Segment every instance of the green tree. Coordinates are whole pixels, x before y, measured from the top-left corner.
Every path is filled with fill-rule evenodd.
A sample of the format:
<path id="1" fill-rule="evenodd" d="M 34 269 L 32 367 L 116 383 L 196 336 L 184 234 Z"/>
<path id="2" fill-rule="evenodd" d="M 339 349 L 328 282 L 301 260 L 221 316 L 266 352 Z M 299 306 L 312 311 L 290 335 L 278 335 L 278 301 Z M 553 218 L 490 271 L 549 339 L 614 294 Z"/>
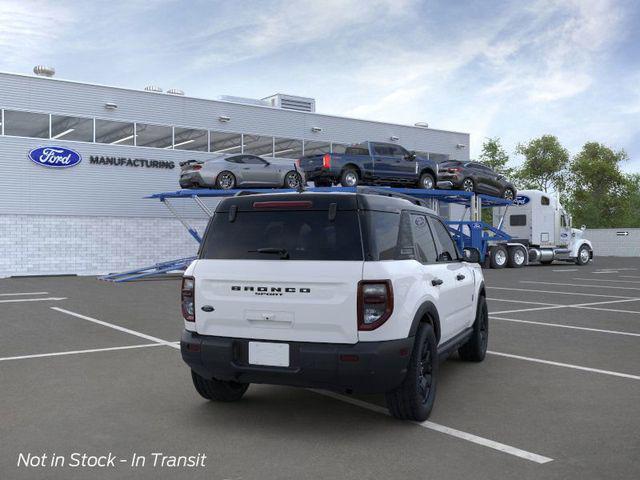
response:
<path id="1" fill-rule="evenodd" d="M 478 159 L 479 162 L 491 168 L 497 172 L 508 177 L 512 176 L 515 170 L 511 167 L 507 166 L 510 160 L 509 156 L 502 145 L 499 137 L 491 137 L 485 139 L 482 147 L 482 151 Z"/>
<path id="2" fill-rule="evenodd" d="M 564 189 L 566 182 L 566 171 L 569 161 L 569 151 L 563 147 L 554 135 L 544 135 L 517 146 L 516 153 L 524 156 L 524 161 L 521 167 L 515 174 L 521 187 L 539 189 L 547 192 L 552 189 L 559 191 Z"/>
<path id="3" fill-rule="evenodd" d="M 594 227 L 612 227 L 627 226 L 637 215 L 633 209 L 633 203 L 638 201 L 638 193 L 640 189 L 640 181 L 637 177 L 625 175 L 620 169 L 620 163 L 628 159 L 627 155 L 623 150 L 615 151 L 605 145 L 595 142 L 588 142 L 572 160 L 569 169 L 568 207 L 573 215 L 576 224 L 584 224 Z"/>

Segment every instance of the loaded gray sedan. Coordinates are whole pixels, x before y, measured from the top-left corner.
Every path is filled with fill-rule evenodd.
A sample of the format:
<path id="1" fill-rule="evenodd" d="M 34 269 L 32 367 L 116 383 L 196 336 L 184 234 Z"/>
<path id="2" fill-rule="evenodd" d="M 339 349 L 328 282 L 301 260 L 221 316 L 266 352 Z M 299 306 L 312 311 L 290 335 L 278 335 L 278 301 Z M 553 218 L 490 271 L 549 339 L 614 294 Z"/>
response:
<path id="1" fill-rule="evenodd" d="M 255 155 L 243 154 L 235 154 L 231 155 L 221 155 L 210 160 L 202 161 L 192 160 L 180 163 L 181 170 L 180 181 L 181 188 L 207 188 L 230 189 L 241 187 L 252 187 L 285 188 L 297 189 L 304 181 L 303 173 L 298 169 L 295 160 L 264 158 Z"/>

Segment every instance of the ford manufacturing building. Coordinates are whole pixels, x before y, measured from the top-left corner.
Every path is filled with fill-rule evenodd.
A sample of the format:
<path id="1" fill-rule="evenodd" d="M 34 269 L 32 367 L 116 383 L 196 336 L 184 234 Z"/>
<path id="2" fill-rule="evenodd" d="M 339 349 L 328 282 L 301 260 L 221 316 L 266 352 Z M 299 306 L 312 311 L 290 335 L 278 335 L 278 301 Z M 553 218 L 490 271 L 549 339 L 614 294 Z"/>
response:
<path id="1" fill-rule="evenodd" d="M 178 190 L 179 162 L 191 159 L 207 159 L 218 153 L 248 153 L 294 159 L 306 154 L 344 151 L 345 145 L 368 140 L 397 143 L 440 160 L 451 158 L 465 160 L 469 158 L 469 134 L 340 117 L 316 113 L 313 99 L 278 94 L 261 100 L 224 97 L 220 100 L 191 98 L 174 89 L 163 94 L 157 87 L 135 90 L 55 79 L 48 76 L 35 76 L 0 73 L 1 136 L 0 141 L 0 170 L 2 177 L 0 224 L 0 277 L 19 275 L 80 274 L 89 275 L 120 271 L 195 254 L 198 245 L 185 229 L 159 201 L 142 198 L 150 194 Z M 199 210 L 185 210 L 180 213 L 187 215 L 191 224 L 202 231 L 207 221 Z M 64 152 L 68 168 L 48 168 L 43 163 L 58 151 Z M 35 68 L 35 72 L 51 75 L 51 70 Z M 42 163 L 32 160 L 34 149 Z"/>

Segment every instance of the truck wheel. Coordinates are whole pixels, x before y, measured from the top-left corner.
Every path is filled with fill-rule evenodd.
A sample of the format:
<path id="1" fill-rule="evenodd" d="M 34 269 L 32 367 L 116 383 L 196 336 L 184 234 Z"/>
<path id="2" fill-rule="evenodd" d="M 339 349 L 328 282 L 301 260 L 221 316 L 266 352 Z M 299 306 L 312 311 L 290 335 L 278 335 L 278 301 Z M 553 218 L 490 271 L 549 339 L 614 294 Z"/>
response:
<path id="1" fill-rule="evenodd" d="M 475 321 L 473 325 L 473 333 L 467 342 L 462 346 L 458 350 L 460 358 L 465 361 L 480 362 L 484 360 L 487 350 L 489 330 L 488 309 L 485 296 L 479 296 Z"/>
<path id="2" fill-rule="evenodd" d="M 216 179 L 216 187 L 220 189 L 226 190 L 235 188 L 236 183 L 236 179 L 232 172 L 226 171 L 222 171 L 224 172 L 219 173 Z"/>
<path id="3" fill-rule="evenodd" d="M 524 266 L 526 262 L 527 253 L 523 247 L 516 246 L 508 248 L 508 267 L 513 268 L 520 268 Z"/>
<path id="4" fill-rule="evenodd" d="M 231 402 L 239 400 L 244 394 L 248 388 L 249 384 L 230 381 L 222 381 L 214 379 L 207 379 L 199 375 L 192 370 L 191 373 L 194 386 L 197 392 L 204 398 L 210 400 L 226 402 Z"/>
<path id="5" fill-rule="evenodd" d="M 576 264 L 581 266 L 586 264 L 589 262 L 590 258 L 590 250 L 588 246 L 586 245 L 582 245 L 579 250 L 576 259 Z"/>
<path id="6" fill-rule="evenodd" d="M 358 174 L 356 170 L 352 168 L 346 168 L 342 173 L 340 182 L 342 186 L 347 187 L 353 187 L 357 186 L 359 182 L 359 178 Z"/>
<path id="7" fill-rule="evenodd" d="M 406 376 L 401 385 L 394 390 L 386 393 L 386 403 L 391 415 L 398 419 L 418 421 L 424 421 L 428 418 L 434 404 L 436 392 L 436 382 L 438 370 L 438 364 L 437 343 L 433 328 L 429 323 L 421 323 L 416 334 L 414 348 L 410 359 Z"/>
<path id="8" fill-rule="evenodd" d="M 435 181 L 433 175 L 432 175 L 428 173 L 425 173 L 421 175 L 419 182 L 419 188 L 424 189 L 434 189 L 435 187 Z"/>
<path id="9" fill-rule="evenodd" d="M 507 187 L 503 192 L 503 193 L 502 197 L 506 200 L 514 200 L 515 196 L 514 191 L 512 188 Z"/>
<path id="10" fill-rule="evenodd" d="M 508 254 L 507 250 L 504 246 L 500 245 L 495 246 L 491 247 L 490 254 L 490 267 L 496 269 L 500 269 L 505 267 L 507 263 L 508 259 Z"/>

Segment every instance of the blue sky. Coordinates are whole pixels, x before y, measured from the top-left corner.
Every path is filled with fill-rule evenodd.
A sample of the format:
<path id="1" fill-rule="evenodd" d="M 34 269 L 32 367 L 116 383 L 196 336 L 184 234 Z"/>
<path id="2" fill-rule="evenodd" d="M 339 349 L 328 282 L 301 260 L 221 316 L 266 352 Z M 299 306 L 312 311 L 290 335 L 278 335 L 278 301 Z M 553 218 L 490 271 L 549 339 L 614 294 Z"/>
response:
<path id="1" fill-rule="evenodd" d="M 516 144 L 546 133 L 554 134 L 575 154 L 586 141 L 596 140 L 630 153 L 624 170 L 640 172 L 640 28 L 640 2 L 619 0 L 510 1 L 327 0 L 251 1 L 97 1 L 93 2 L 0 0 L 0 70 L 27 74 L 35 64 L 55 65 L 58 78 L 137 88 L 150 84 L 184 89 L 188 95 L 212 98 L 225 94 L 260 98 L 276 92 L 315 97 L 319 112 L 409 124 L 424 120 L 432 127 L 472 133 L 471 156 L 477 155 L 485 136 L 499 136 L 511 154 Z"/>

